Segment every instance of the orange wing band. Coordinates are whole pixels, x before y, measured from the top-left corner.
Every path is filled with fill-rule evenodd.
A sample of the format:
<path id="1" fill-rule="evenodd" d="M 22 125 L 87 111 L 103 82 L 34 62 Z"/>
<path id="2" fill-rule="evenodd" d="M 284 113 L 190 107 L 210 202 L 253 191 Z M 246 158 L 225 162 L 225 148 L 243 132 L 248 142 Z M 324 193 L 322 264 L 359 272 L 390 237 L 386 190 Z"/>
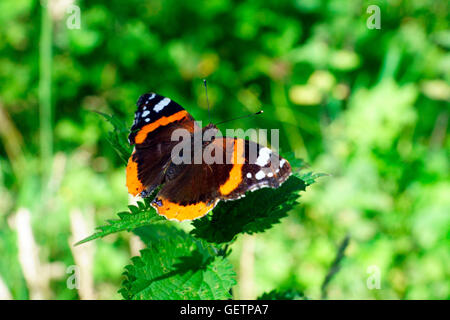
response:
<path id="1" fill-rule="evenodd" d="M 142 127 L 142 128 L 137 134 L 135 138 L 135 144 L 139 144 L 144 142 L 146 138 L 148 133 L 153 131 L 157 129 L 158 127 L 167 125 L 173 122 L 178 121 L 184 118 L 188 115 L 187 111 L 183 110 L 182 110 L 168 117 L 163 117 L 152 123 L 150 123 Z"/>
<path id="2" fill-rule="evenodd" d="M 150 204 L 158 211 L 158 214 L 164 216 L 168 219 L 173 219 L 178 221 L 191 220 L 202 217 L 212 210 L 217 202 L 215 202 L 210 205 L 204 202 L 200 202 L 195 204 L 185 206 L 175 203 L 163 198 L 158 198 L 159 204 L 154 203 Z"/>
<path id="3" fill-rule="evenodd" d="M 234 147 L 232 157 L 232 162 L 233 166 L 229 174 L 229 176 L 226 182 L 220 186 L 220 193 L 225 196 L 229 194 L 235 190 L 239 185 L 242 181 L 242 167 L 245 161 L 244 152 L 244 140 L 240 139 L 235 139 L 234 143 Z"/>
<path id="4" fill-rule="evenodd" d="M 135 196 L 141 193 L 145 188 L 141 182 L 138 178 L 138 164 L 134 161 L 133 160 L 133 155 L 131 155 L 128 161 L 127 167 L 126 170 L 126 185 L 128 189 L 128 192 L 134 196 Z"/>

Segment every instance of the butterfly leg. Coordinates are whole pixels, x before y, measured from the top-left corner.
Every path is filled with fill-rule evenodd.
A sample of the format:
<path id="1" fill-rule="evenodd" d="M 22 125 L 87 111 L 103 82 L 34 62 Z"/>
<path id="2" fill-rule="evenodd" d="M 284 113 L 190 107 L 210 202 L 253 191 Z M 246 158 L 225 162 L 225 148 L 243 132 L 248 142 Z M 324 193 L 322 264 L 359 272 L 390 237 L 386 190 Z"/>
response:
<path id="1" fill-rule="evenodd" d="M 145 198 L 149 197 L 154 193 L 152 192 L 156 189 L 157 185 L 153 185 L 155 186 L 151 186 L 145 189 L 140 193 L 140 197 Z"/>

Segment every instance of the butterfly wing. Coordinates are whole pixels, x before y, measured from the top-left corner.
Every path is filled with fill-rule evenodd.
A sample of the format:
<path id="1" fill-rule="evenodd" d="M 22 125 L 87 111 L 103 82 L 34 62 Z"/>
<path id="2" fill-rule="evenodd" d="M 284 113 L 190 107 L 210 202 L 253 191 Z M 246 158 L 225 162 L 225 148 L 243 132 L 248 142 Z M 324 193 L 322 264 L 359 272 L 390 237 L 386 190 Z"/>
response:
<path id="1" fill-rule="evenodd" d="M 252 191 L 266 187 L 277 188 L 292 174 L 292 170 L 288 161 L 277 154 L 270 149 L 266 147 L 251 141 L 239 139 L 233 139 L 236 141 L 238 154 L 233 154 L 233 167 L 229 174 L 229 178 L 226 183 L 220 186 L 220 198 L 224 200 L 233 200 L 241 198 L 247 191 Z"/>
<path id="2" fill-rule="evenodd" d="M 179 221 L 196 219 L 203 216 L 213 209 L 219 200 L 235 200 L 243 196 L 247 191 L 267 187 L 276 188 L 288 178 L 292 171 L 288 162 L 274 153 L 269 149 L 250 141 L 234 138 L 224 137 L 215 139 L 210 145 L 216 152 L 221 151 L 218 158 L 223 160 L 219 163 L 184 164 L 180 165 L 179 170 L 174 167 L 170 169 L 181 173 L 165 183 L 152 203 L 158 213 L 169 219 L 174 219 Z"/>
<path id="3" fill-rule="evenodd" d="M 126 172 L 126 182 L 129 193 L 135 196 L 144 192 L 144 194 L 149 192 L 162 183 L 167 169 L 170 163 L 171 150 L 179 142 L 171 140 L 171 136 L 174 130 L 181 128 L 187 129 L 190 132 L 194 132 L 198 127 L 190 114 L 177 103 L 170 99 L 154 93 L 148 93 L 141 96 L 136 104 L 138 108 L 136 112 L 132 128 L 128 138 L 130 145 L 135 145 L 134 150 L 128 161 Z"/>

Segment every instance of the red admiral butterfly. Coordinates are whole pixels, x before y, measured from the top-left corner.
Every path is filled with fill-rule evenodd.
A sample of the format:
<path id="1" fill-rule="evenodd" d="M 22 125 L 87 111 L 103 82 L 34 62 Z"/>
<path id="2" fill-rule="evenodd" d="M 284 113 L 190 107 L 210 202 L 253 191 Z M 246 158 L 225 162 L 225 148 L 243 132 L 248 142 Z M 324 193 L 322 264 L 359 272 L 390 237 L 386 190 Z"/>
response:
<path id="1" fill-rule="evenodd" d="M 193 136 L 201 130 L 202 134 L 208 129 L 218 130 L 216 126 L 211 124 L 204 128 L 200 128 L 189 113 L 178 104 L 170 99 L 154 93 L 149 93 L 141 96 L 138 101 L 133 125 L 128 138 L 130 145 L 135 145 L 134 151 L 129 159 L 126 171 L 126 185 L 130 194 L 145 197 L 151 194 L 154 189 L 162 185 L 160 190 L 151 204 L 159 213 L 169 219 L 174 219 L 179 221 L 196 219 L 203 216 L 213 209 L 219 200 L 234 200 L 243 197 L 247 191 L 251 191 L 265 187 L 278 188 L 292 173 L 291 167 L 288 161 L 275 154 L 269 149 L 254 142 L 242 139 L 230 137 L 214 137 L 209 141 L 201 143 L 202 150 L 212 146 L 221 152 L 223 162 L 218 163 L 187 163 L 175 164 L 171 157 L 172 151 L 179 141 L 172 141 L 172 133 L 178 129 L 185 129 Z M 256 150 L 253 162 L 250 156 L 251 150 Z"/>

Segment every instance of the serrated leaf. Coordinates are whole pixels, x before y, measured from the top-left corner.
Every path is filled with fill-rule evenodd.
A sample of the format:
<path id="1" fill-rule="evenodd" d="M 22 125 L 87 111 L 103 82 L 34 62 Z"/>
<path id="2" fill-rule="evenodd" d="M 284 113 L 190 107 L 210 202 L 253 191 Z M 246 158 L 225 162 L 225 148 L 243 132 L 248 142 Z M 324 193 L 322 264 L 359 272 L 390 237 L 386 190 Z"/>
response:
<path id="1" fill-rule="evenodd" d="M 130 231 L 136 228 L 151 224 L 166 219 L 158 215 L 154 209 L 150 204 L 152 198 L 145 198 L 143 202 L 138 202 L 138 206 L 129 206 L 130 211 L 126 212 L 122 212 L 118 213 L 119 219 L 113 220 L 107 220 L 108 224 L 96 228 L 98 231 L 92 235 L 76 243 L 75 246 L 95 239 L 104 237 L 107 235 L 125 230 Z"/>
<path id="2" fill-rule="evenodd" d="M 231 299 L 230 290 L 235 283 L 235 274 L 229 261 L 222 257 L 211 254 L 214 250 L 206 247 L 208 245 L 197 240 L 185 232 L 171 226 L 165 232 L 165 237 L 152 237 L 143 239 L 149 247 L 141 251 L 141 256 L 132 258 L 132 264 L 127 266 L 124 274 L 126 278 L 120 291 L 125 299 L 136 299 L 140 300 L 147 299 L 173 299 L 177 300 L 186 299 Z M 142 228 L 140 233 L 142 238 Z"/>
<path id="3" fill-rule="evenodd" d="M 181 232 L 186 233 L 180 230 L 178 222 L 167 221 L 163 224 L 152 224 L 137 228 L 133 230 L 133 233 L 140 237 L 140 238 L 147 247 L 153 242 L 157 242 L 173 236 L 177 236 Z M 211 255 L 212 256 L 220 254 L 220 248 L 214 244 L 208 243 L 202 239 L 195 239 L 198 249 L 205 254 Z"/>
<path id="4" fill-rule="evenodd" d="M 104 117 L 108 122 L 112 124 L 113 130 L 108 133 L 107 140 L 112 146 L 116 151 L 122 160 L 127 163 L 130 156 L 132 152 L 132 148 L 129 144 L 127 137 L 129 130 L 126 124 L 115 115 L 110 115 L 97 111 L 93 111 Z"/>
<path id="5" fill-rule="evenodd" d="M 265 231 L 277 223 L 296 205 L 300 195 L 300 191 L 304 191 L 307 186 L 313 183 L 320 174 L 304 173 L 305 174 L 294 173 L 282 186 L 276 189 L 268 188 L 261 189 L 253 192 L 247 192 L 244 198 L 236 201 L 220 202 L 214 210 L 212 215 L 208 215 L 198 220 L 192 221 L 195 228 L 190 232 L 196 237 L 204 239 L 209 242 L 219 244 L 232 241 L 238 233 L 246 233 L 251 234 Z"/>
<path id="6" fill-rule="evenodd" d="M 153 224 L 137 228 L 133 230 L 133 233 L 137 235 L 142 241 L 145 245 L 149 246 L 153 242 L 157 242 L 173 236 L 177 236 L 179 232 L 179 228 L 176 227 L 175 222 L 167 221 L 163 224 Z"/>

